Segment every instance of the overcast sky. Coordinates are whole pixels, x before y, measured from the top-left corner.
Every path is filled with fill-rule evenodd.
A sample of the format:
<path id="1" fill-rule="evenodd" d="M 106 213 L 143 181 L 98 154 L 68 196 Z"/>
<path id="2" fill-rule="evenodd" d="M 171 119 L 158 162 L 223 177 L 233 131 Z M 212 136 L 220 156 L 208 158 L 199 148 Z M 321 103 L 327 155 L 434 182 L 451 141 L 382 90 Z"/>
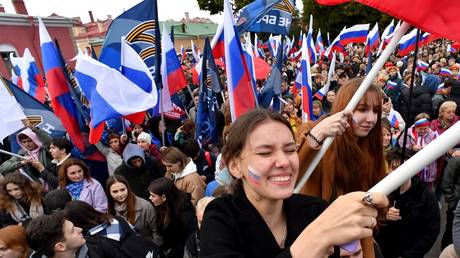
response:
<path id="1" fill-rule="evenodd" d="M 95 19 L 106 19 L 109 14 L 114 18 L 131 7 L 143 0 L 78 0 L 74 1 L 62 0 L 24 0 L 27 9 L 29 14 L 35 16 L 48 16 L 54 12 L 62 16 L 69 17 L 81 17 L 83 22 L 88 22 L 89 18 L 88 11 L 91 10 Z M 198 17 L 209 18 L 215 22 L 220 22 L 222 19 L 222 15 L 211 15 L 206 11 L 199 11 L 197 0 L 158 0 L 159 20 L 162 21 L 169 19 L 179 20 L 183 18 L 185 12 L 189 12 L 191 18 Z M 0 3 L 4 6 L 7 13 L 15 13 L 11 0 L 0 0 Z M 301 10 L 302 0 L 296 0 L 297 9 Z"/>

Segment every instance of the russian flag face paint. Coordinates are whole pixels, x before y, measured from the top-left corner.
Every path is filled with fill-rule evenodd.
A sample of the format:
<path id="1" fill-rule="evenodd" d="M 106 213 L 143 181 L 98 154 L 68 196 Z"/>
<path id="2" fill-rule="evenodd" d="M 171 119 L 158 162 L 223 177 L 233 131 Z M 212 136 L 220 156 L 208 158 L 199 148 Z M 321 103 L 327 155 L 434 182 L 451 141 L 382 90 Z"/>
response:
<path id="1" fill-rule="evenodd" d="M 248 180 L 255 184 L 259 185 L 260 183 L 261 178 L 260 174 L 257 170 L 253 168 L 249 165 L 248 168 Z"/>

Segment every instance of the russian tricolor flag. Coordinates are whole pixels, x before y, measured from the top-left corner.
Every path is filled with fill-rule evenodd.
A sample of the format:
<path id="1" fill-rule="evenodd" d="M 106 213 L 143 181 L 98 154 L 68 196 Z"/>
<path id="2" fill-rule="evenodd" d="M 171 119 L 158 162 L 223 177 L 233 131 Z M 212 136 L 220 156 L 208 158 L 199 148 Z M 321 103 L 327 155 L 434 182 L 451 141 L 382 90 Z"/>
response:
<path id="1" fill-rule="evenodd" d="M 21 75 L 21 68 L 20 68 L 22 65 L 22 58 L 20 57 L 14 57 L 12 52 L 11 54 L 10 52 L 10 60 L 13 66 L 14 74 L 12 71 L 13 78 L 15 74 L 17 78 L 17 82 L 14 83 L 22 89 L 23 89 Z"/>
<path id="2" fill-rule="evenodd" d="M 358 24 L 346 29 L 341 32 L 340 37 L 340 44 L 344 46 L 350 43 L 362 43 L 366 42 L 366 39 L 368 34 L 369 28 L 369 24 Z"/>
<path id="3" fill-rule="evenodd" d="M 197 47 L 195 45 L 193 41 L 194 40 L 191 40 L 191 44 L 192 54 L 194 58 L 196 64 L 197 63 L 201 60 L 200 59 L 199 52 Z"/>
<path id="4" fill-rule="evenodd" d="M 390 112 L 388 113 L 387 118 L 389 120 L 390 124 L 391 127 L 399 130 L 399 122 L 396 115 L 395 111 L 391 108 Z"/>
<path id="5" fill-rule="evenodd" d="M 319 30 L 316 38 L 316 42 L 315 47 L 318 54 L 320 58 L 324 55 L 325 50 L 321 34 L 321 31 Z"/>
<path id="6" fill-rule="evenodd" d="M 390 90 L 395 89 L 398 84 L 396 82 L 389 80 L 388 81 L 385 87 L 385 90 Z"/>
<path id="7" fill-rule="evenodd" d="M 421 60 L 418 60 L 417 63 L 417 69 L 420 71 L 424 71 L 428 70 L 429 64 Z"/>
<path id="8" fill-rule="evenodd" d="M 380 42 L 379 32 L 378 27 L 378 23 L 375 24 L 375 25 L 369 33 L 368 32 L 366 43 L 365 51 L 365 55 L 368 56 L 369 52 L 377 48 Z"/>
<path id="9" fill-rule="evenodd" d="M 302 81 L 301 87 L 302 97 L 302 118 L 303 122 L 312 120 L 313 116 L 312 107 L 312 84 L 310 68 L 310 60 L 308 52 L 309 50 L 307 46 L 307 42 L 305 35 L 303 35 L 302 53 L 301 66 L 300 70 Z"/>
<path id="10" fill-rule="evenodd" d="M 212 53 L 215 59 L 219 58 L 223 58 L 225 56 L 224 43 L 224 36 L 223 27 L 224 27 L 223 23 L 220 23 L 217 28 L 216 33 L 213 38 L 211 42 Z"/>
<path id="11" fill-rule="evenodd" d="M 309 26 L 309 28 L 307 36 L 306 41 L 303 41 L 304 44 L 306 42 L 308 49 L 307 53 L 309 54 L 310 63 L 315 64 L 317 60 L 315 45 L 313 39 L 313 17 L 314 16 L 310 15 Z"/>
<path id="12" fill-rule="evenodd" d="M 28 48 L 26 48 L 22 57 L 21 78 L 23 89 L 30 95 L 34 97 L 41 102 L 44 103 L 45 99 L 45 84 L 43 80 L 43 76 L 40 72 L 34 58 L 31 54 Z"/>
<path id="13" fill-rule="evenodd" d="M 181 61 L 184 61 L 186 58 L 186 53 L 185 49 L 183 45 L 181 45 Z"/>
<path id="14" fill-rule="evenodd" d="M 335 53 L 331 54 L 333 55 L 332 60 L 331 60 L 328 74 L 328 78 L 326 84 L 319 90 L 318 90 L 314 96 L 315 97 L 321 101 L 322 101 L 327 92 L 329 91 L 330 85 L 331 80 L 335 70 L 336 56 L 336 54 Z"/>
<path id="15" fill-rule="evenodd" d="M 417 34 L 417 30 L 416 28 L 411 31 L 411 32 L 407 34 L 402 37 L 399 43 L 399 48 L 398 55 L 402 57 L 405 56 L 407 56 L 410 52 L 415 50 L 416 40 Z"/>
<path id="16" fill-rule="evenodd" d="M 441 68 L 439 74 L 440 76 L 444 76 L 448 77 L 452 76 L 452 73 L 450 69 L 446 68 Z"/>
<path id="17" fill-rule="evenodd" d="M 453 48 L 451 44 L 448 44 L 447 47 L 447 52 L 450 53 L 456 53 L 457 51 L 454 47 Z"/>
<path id="18" fill-rule="evenodd" d="M 245 59 L 248 69 L 251 79 L 252 86 L 254 89 L 254 93 L 256 90 L 256 78 L 254 62 L 254 58 L 253 47 L 250 38 L 250 36 L 249 33 L 247 37 L 245 37 L 246 43 L 246 48 L 244 56 L 245 56 Z"/>
<path id="19" fill-rule="evenodd" d="M 73 143 L 81 152 L 85 152 L 85 147 L 80 129 L 79 121 L 78 120 L 80 115 L 70 93 L 69 88 L 70 87 L 66 78 L 64 70 L 59 53 L 46 28 L 42 20 L 38 17 L 39 25 L 39 33 L 43 64 L 47 83 L 54 112 L 58 116 L 70 137 Z"/>
<path id="20" fill-rule="evenodd" d="M 442 83 L 438 85 L 436 93 L 438 94 L 442 94 L 443 90 L 445 89 L 444 84 L 445 83 Z"/>
<path id="21" fill-rule="evenodd" d="M 162 64 L 165 63 L 164 72 L 162 68 L 163 87 L 168 87 L 171 96 L 173 95 L 187 86 L 187 82 L 176 54 L 174 46 L 170 38 L 165 24 L 163 24 L 163 34 L 167 34 L 167 37 L 162 37 L 162 43 L 161 41 L 162 51 Z M 166 77 L 166 80 L 163 79 Z"/>
<path id="22" fill-rule="evenodd" d="M 225 56 L 226 66 L 227 82 L 231 114 L 232 120 L 235 121 L 240 116 L 256 108 L 257 104 L 254 91 L 251 85 L 251 78 L 244 58 L 244 54 L 240 43 L 239 36 L 236 32 L 234 24 L 234 19 L 229 1 L 230 0 L 224 0 L 224 28 Z"/>

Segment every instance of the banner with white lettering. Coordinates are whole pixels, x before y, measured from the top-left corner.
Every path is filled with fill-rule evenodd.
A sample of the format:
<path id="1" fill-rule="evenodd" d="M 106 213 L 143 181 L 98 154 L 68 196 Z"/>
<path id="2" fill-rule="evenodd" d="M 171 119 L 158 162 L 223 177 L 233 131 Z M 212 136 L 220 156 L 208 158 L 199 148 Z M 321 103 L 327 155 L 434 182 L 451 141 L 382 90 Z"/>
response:
<path id="1" fill-rule="evenodd" d="M 283 0 L 274 6 L 272 10 L 271 10 L 249 28 L 248 31 L 255 32 L 265 32 L 274 34 L 287 35 L 289 31 L 292 21 L 292 15 L 294 11 L 295 0 Z"/>

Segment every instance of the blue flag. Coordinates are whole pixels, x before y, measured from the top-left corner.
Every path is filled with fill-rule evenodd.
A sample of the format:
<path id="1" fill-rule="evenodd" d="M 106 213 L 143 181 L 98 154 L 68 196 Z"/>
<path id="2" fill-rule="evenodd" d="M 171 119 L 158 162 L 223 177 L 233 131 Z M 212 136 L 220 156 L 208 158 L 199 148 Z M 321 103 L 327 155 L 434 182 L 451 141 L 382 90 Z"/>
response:
<path id="1" fill-rule="evenodd" d="M 125 35 L 127 41 L 139 54 L 149 68 L 157 83 L 157 86 L 160 80 L 159 76 L 160 60 L 159 54 L 160 44 L 160 30 L 158 25 L 157 4 L 157 0 L 145 0 L 126 11 L 112 21 L 107 33 L 99 59 L 103 63 L 117 70 L 120 69 L 121 37 Z"/>
<path id="2" fill-rule="evenodd" d="M 241 10 L 241 12 L 238 21 L 238 30 L 240 34 L 245 31 L 258 32 L 264 32 L 276 34 L 287 35 L 289 31 L 292 20 L 292 15 L 294 11 L 295 0 L 256 0 Z"/>
<path id="3" fill-rule="evenodd" d="M 269 108 L 273 98 L 273 108 L 275 111 L 279 111 L 280 102 L 278 98 L 281 94 L 282 74 L 281 75 L 283 60 L 283 52 L 284 52 L 282 47 L 280 47 L 277 53 L 276 59 L 274 64 L 273 64 L 271 72 L 265 84 L 259 97 L 259 105 L 264 108 Z M 284 42 L 283 38 L 281 41 Z"/>
<path id="4" fill-rule="evenodd" d="M 212 89 L 212 72 L 209 63 L 213 63 L 214 59 L 211 50 L 209 39 L 206 37 L 202 60 L 204 65 L 202 67 L 200 86 L 200 91 L 198 105 L 198 109 L 196 117 L 196 137 L 202 146 L 206 146 L 209 144 L 218 142 L 218 135 L 216 113 L 218 106 L 217 100 L 215 93 Z M 209 74 L 211 78 L 207 78 Z"/>
<path id="5" fill-rule="evenodd" d="M 248 31 L 251 26 L 257 22 L 262 18 L 269 12 L 271 11 L 274 6 L 283 0 L 256 0 L 242 8 L 238 16 L 237 24 L 237 30 L 239 34 Z"/>

